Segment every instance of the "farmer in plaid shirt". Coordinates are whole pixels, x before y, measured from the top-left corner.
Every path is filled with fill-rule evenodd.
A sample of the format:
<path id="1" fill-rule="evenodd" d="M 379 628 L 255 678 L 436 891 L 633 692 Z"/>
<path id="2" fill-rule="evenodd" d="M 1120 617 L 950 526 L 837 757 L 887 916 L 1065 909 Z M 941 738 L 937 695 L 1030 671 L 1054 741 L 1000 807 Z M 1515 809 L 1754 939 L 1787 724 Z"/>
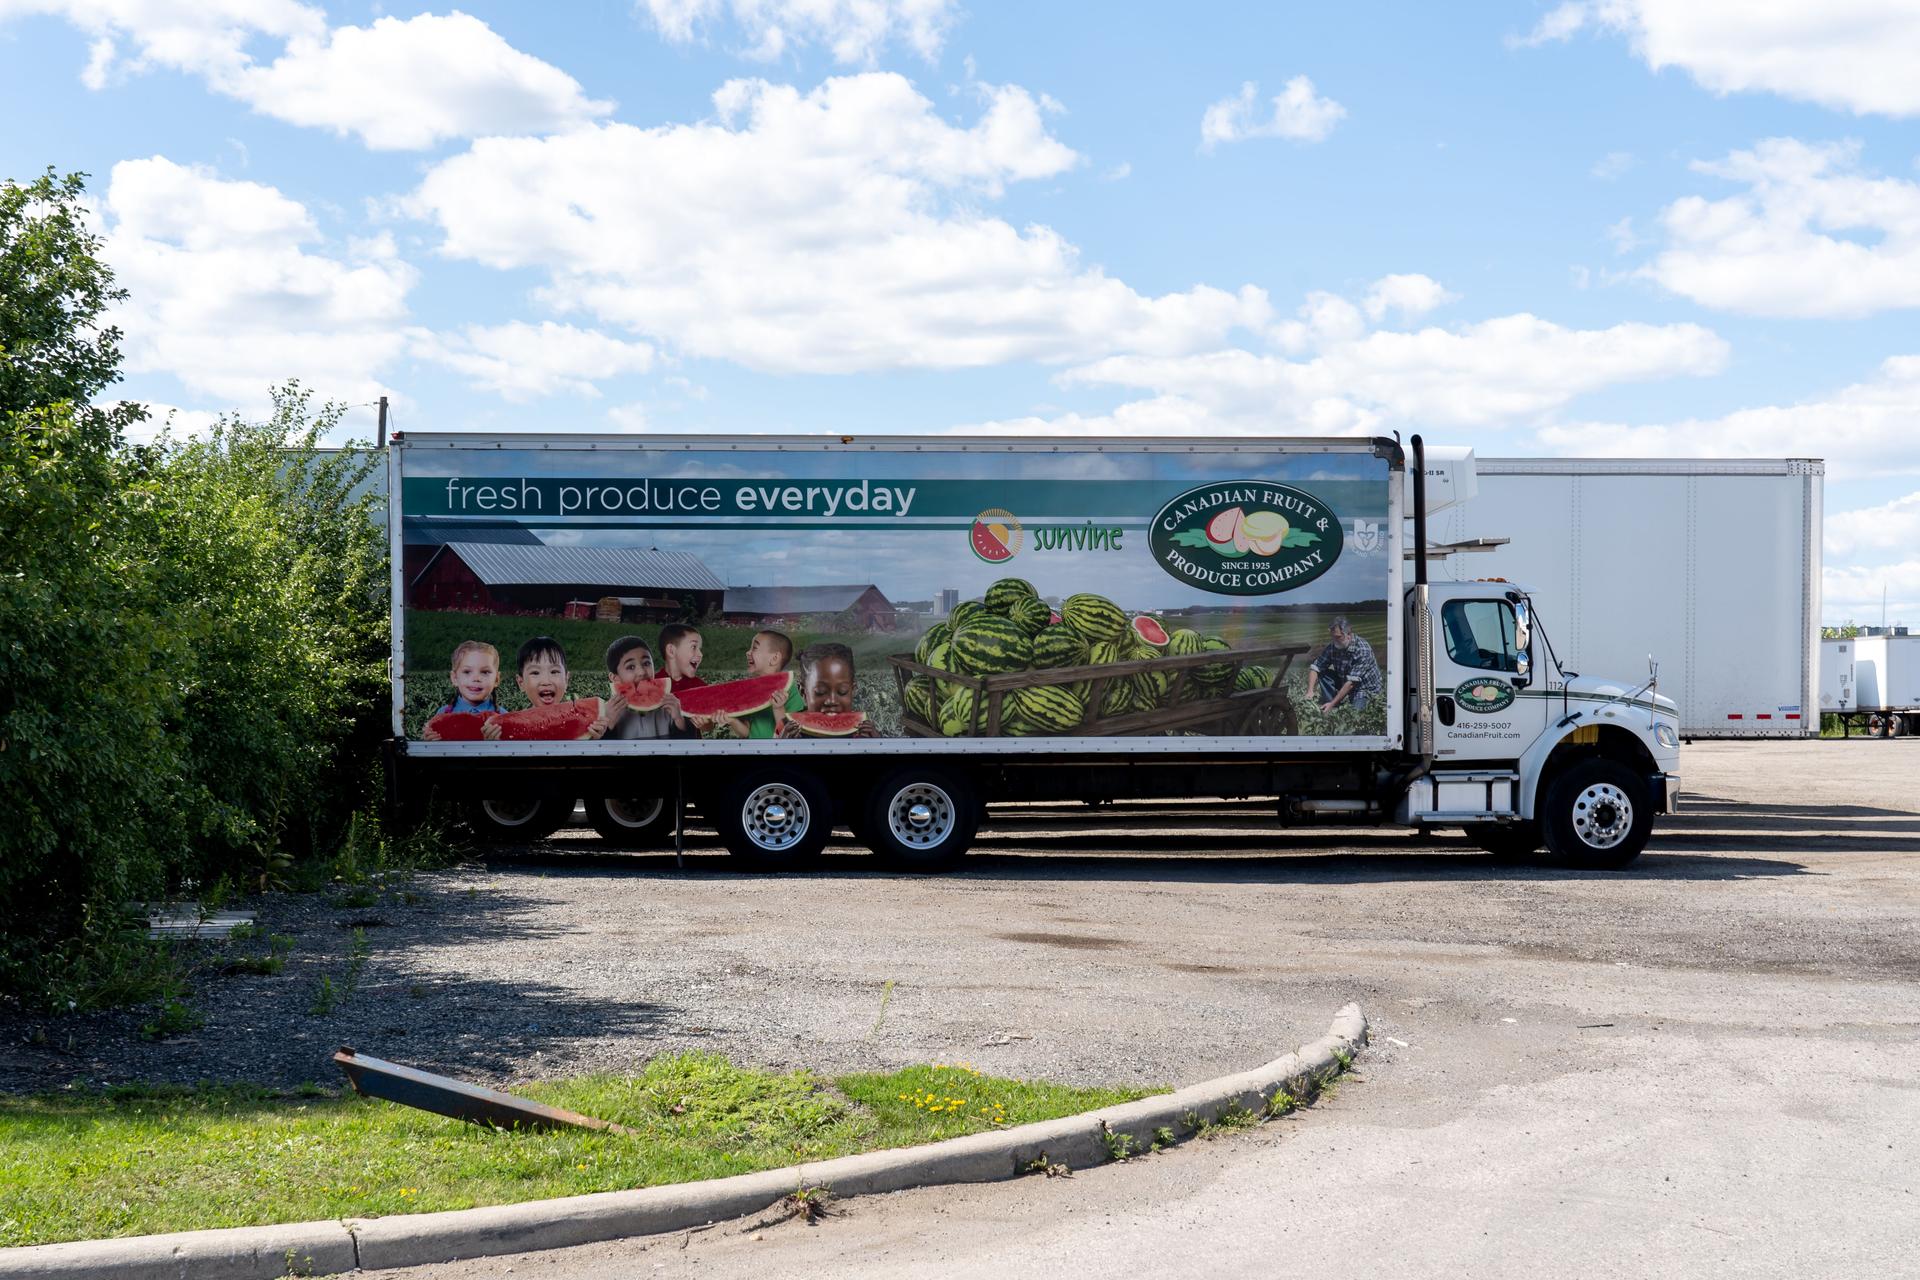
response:
<path id="1" fill-rule="evenodd" d="M 1309 679 L 1322 712 L 1329 712 L 1344 704 L 1363 710 L 1371 699 L 1384 695 L 1384 685 L 1382 673 L 1369 642 L 1355 634 L 1348 619 L 1344 615 L 1335 617 L 1330 626 L 1330 640 L 1309 668 Z"/>

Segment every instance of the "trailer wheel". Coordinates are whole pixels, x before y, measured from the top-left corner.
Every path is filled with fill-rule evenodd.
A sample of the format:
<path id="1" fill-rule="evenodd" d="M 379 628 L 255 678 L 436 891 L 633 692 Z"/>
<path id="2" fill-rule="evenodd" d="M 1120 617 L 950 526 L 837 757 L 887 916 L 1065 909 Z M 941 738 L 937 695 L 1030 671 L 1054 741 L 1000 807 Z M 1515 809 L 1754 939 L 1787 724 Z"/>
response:
<path id="1" fill-rule="evenodd" d="M 657 847 L 671 837 L 674 826 L 671 800 L 656 794 L 641 794 L 627 797 L 588 797 L 585 801 L 587 819 L 595 831 L 609 844 L 619 848 L 639 849 Z"/>
<path id="2" fill-rule="evenodd" d="M 1575 763 L 1559 776 L 1549 789 L 1541 822 L 1548 848 L 1568 865 L 1585 869 L 1617 869 L 1628 865 L 1643 851 L 1651 831 L 1653 806 L 1644 779 L 1633 770 L 1616 761 L 1596 757 Z"/>
<path id="3" fill-rule="evenodd" d="M 827 789 L 815 775 L 791 769 L 749 770 L 726 788 L 714 818 L 722 841 L 732 855 L 760 870 L 790 869 L 819 855 L 829 838 L 833 823 L 831 800 Z"/>
<path id="4" fill-rule="evenodd" d="M 536 842 L 550 836 L 572 816 L 574 800 L 508 793 L 474 801 L 467 806 L 467 822 L 477 840 L 486 845 L 512 845 Z"/>
<path id="5" fill-rule="evenodd" d="M 904 768 L 884 777 L 868 794 L 863 829 L 864 843 L 893 866 L 911 871 L 935 871 L 952 866 L 967 852 L 977 830 L 980 809 L 972 784 L 962 775 L 931 768 Z"/>
<path id="6" fill-rule="evenodd" d="M 1528 821 L 1508 824 L 1490 823 L 1468 824 L 1464 829 L 1467 838 L 1478 847 L 1489 853 L 1505 857 L 1525 857 L 1540 850 L 1546 840 L 1539 822 Z"/>

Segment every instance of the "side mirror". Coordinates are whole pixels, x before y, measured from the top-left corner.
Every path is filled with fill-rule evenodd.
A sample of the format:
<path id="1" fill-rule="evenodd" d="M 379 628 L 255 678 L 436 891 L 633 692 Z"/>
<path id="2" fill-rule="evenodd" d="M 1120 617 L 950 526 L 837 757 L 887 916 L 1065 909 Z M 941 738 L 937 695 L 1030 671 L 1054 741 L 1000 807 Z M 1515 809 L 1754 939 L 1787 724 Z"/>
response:
<path id="1" fill-rule="evenodd" d="M 1516 648 L 1514 682 L 1516 686 L 1522 686 L 1530 682 L 1530 608 L 1525 599 L 1514 601 L 1515 625 L 1515 642 Z"/>

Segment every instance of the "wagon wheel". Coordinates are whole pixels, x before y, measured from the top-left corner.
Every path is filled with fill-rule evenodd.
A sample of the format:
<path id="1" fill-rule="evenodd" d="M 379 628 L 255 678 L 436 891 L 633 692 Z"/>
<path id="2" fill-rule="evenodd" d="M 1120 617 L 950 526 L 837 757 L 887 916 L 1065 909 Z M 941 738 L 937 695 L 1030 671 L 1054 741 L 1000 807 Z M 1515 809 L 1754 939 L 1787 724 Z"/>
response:
<path id="1" fill-rule="evenodd" d="M 1290 702 L 1284 699 L 1264 699 L 1249 709 L 1241 720 L 1238 731 L 1243 736 L 1298 736 L 1297 718 Z"/>

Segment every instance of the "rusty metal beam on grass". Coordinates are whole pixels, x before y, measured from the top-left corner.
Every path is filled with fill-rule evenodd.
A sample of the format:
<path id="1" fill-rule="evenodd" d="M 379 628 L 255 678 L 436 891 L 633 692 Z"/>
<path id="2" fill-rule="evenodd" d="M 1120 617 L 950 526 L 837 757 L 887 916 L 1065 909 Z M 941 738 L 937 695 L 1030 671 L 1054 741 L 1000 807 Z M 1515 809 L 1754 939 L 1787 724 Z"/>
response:
<path id="1" fill-rule="evenodd" d="M 358 1053 L 345 1045 L 332 1056 L 357 1093 L 457 1119 L 493 1127 L 574 1128 L 630 1134 L 632 1130 L 621 1125 L 531 1101 Z"/>

